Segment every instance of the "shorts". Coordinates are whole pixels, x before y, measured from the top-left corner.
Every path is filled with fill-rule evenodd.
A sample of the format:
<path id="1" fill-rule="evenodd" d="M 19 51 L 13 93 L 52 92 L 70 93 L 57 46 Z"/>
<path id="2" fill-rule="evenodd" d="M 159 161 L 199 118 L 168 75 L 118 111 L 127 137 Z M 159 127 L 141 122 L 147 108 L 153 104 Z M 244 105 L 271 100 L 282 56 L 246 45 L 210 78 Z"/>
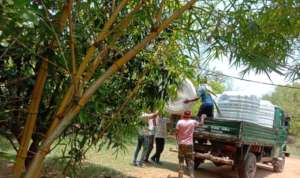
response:
<path id="1" fill-rule="evenodd" d="M 200 118 L 202 114 L 206 114 L 207 117 L 211 117 L 212 119 L 213 115 L 213 109 L 214 109 L 212 104 L 202 104 L 197 115 L 198 115 Z"/>

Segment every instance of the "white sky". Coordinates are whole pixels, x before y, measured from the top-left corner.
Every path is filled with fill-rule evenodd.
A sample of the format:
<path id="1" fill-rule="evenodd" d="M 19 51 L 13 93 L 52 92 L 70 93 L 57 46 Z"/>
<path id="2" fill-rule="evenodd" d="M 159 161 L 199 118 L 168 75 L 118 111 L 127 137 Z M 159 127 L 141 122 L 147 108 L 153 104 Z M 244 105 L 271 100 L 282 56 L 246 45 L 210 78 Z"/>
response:
<path id="1" fill-rule="evenodd" d="M 232 79 L 232 82 L 231 82 L 233 90 L 246 92 L 250 94 L 253 94 L 260 97 L 266 94 L 270 94 L 274 91 L 275 87 L 273 86 L 249 82 L 236 79 Z M 224 74 L 241 78 L 242 77 L 240 73 L 242 70 L 242 68 L 237 69 L 235 66 L 231 67 L 226 60 L 212 60 L 209 64 L 210 68 L 215 70 L 220 71 Z M 289 82 L 285 81 L 284 76 L 282 76 L 276 73 L 271 73 L 270 75 L 271 81 L 266 74 L 262 74 L 260 75 L 253 73 L 255 72 L 249 72 L 251 73 L 245 75 L 243 79 L 247 79 L 262 82 L 277 84 L 285 85 Z"/>

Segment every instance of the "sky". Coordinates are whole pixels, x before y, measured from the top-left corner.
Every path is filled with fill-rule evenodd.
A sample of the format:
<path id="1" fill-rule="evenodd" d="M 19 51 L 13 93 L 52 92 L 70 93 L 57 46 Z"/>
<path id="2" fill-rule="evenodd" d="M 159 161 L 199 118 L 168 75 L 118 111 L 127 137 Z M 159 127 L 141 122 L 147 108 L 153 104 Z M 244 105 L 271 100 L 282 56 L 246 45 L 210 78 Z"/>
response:
<path id="1" fill-rule="evenodd" d="M 273 86 L 249 82 L 236 79 L 232 79 L 231 84 L 231 88 L 236 91 L 243 91 L 257 96 L 260 97 L 266 94 L 270 94 L 274 91 L 275 87 L 276 86 Z M 240 72 L 242 71 L 242 68 L 237 69 L 235 66 L 230 66 L 226 60 L 212 60 L 209 64 L 210 69 L 216 69 L 214 70 L 220 71 L 224 74 L 241 78 L 242 76 Z M 271 81 L 266 74 L 262 74 L 258 75 L 253 72 L 249 72 L 251 73 L 245 75 L 243 79 L 247 79 L 262 82 L 277 84 L 284 85 L 288 84 L 289 82 L 284 79 L 284 76 L 282 76 L 276 73 L 271 73 L 270 75 Z"/>

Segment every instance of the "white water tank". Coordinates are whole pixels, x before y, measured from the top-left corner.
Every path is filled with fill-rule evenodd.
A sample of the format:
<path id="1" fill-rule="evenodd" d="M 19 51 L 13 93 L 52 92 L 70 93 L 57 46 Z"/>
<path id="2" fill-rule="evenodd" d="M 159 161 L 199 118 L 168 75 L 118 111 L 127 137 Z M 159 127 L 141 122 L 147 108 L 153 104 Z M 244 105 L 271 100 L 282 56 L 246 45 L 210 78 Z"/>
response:
<path id="1" fill-rule="evenodd" d="M 269 102 L 264 100 L 260 100 L 259 98 L 254 95 L 250 95 L 246 93 L 234 91 L 228 91 L 218 96 L 216 102 L 219 108 L 221 113 L 215 112 L 215 118 L 218 119 L 231 120 L 244 121 L 253 123 L 267 127 L 273 127 L 274 115 L 274 106 Z"/>

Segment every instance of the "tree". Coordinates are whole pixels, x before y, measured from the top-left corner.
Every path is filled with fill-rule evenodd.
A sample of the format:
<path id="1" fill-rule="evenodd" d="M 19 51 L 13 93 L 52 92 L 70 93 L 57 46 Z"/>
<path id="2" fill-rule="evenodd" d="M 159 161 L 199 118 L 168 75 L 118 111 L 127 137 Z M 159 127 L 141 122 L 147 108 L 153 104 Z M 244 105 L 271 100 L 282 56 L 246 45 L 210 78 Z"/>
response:
<path id="1" fill-rule="evenodd" d="M 275 91 L 270 95 L 263 96 L 263 98 L 270 101 L 274 104 L 279 106 L 282 107 L 285 112 L 291 117 L 290 128 L 290 133 L 300 136 L 300 109 L 299 111 L 300 103 L 300 84 L 296 83 L 293 84 L 289 86 L 293 87 L 297 87 L 295 88 L 290 88 L 276 87 Z"/>
<path id="2" fill-rule="evenodd" d="M 228 55 L 234 65 L 244 64 L 248 70 L 253 69 L 259 72 L 279 71 L 278 67 L 284 66 L 299 36 L 298 19 L 299 15 L 298 4 L 291 1 L 236 1 L 208 0 L 196 2 L 196 0 L 180 1 L 150 0 L 146 1 L 110 0 L 64 0 L 53 1 L 47 0 L 30 1 L 22 0 L 15 1 L 9 0 L 1 3 L 0 45 L 0 56 L 1 106 L 1 127 L 10 132 L 20 143 L 15 169 L 16 177 L 20 175 L 25 161 L 28 169 L 25 177 L 38 177 L 42 163 L 52 144 L 57 138 L 66 136 L 71 132 L 81 136 L 75 137 L 73 149 L 70 153 L 73 161 L 81 160 L 86 150 L 100 141 L 107 141 L 112 147 L 121 146 L 123 141 L 122 136 L 130 133 L 131 128 L 135 127 L 139 113 L 145 109 L 162 106 L 164 102 L 176 92 L 176 86 L 184 77 L 195 78 L 195 63 L 202 58 L 201 48 L 205 47 L 208 58 L 213 59 L 221 55 Z"/>

